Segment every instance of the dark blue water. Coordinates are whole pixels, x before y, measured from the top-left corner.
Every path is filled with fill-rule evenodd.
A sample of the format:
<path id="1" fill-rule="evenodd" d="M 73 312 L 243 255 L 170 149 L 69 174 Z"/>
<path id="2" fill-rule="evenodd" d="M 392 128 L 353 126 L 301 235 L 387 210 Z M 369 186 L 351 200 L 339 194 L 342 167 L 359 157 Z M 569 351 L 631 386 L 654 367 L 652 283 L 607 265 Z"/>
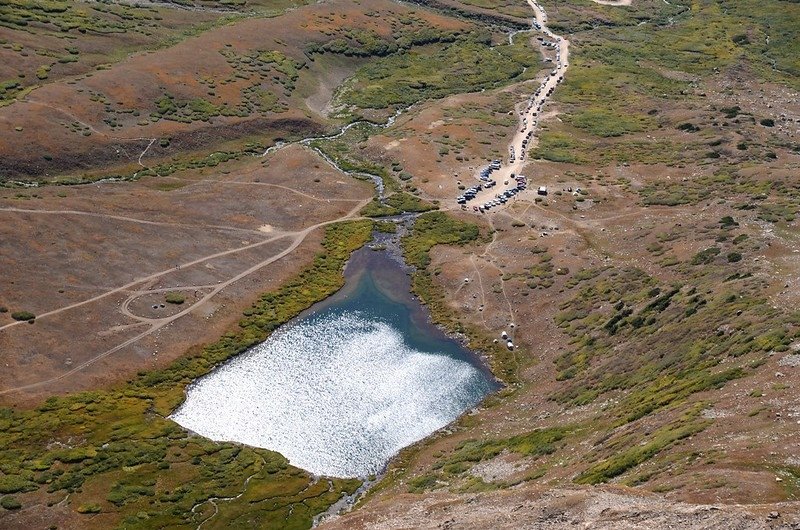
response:
<path id="1" fill-rule="evenodd" d="M 429 310 L 411 294 L 410 277 L 411 269 L 385 251 L 376 251 L 366 247 L 353 254 L 345 270 L 346 285 L 340 291 L 301 314 L 298 318 L 303 319 L 315 315 L 322 316 L 336 314 L 345 311 L 358 311 L 369 314 L 373 319 L 389 323 L 403 334 L 406 344 L 421 351 L 447 356 L 460 361 L 468 362 L 484 373 L 488 381 L 495 381 L 488 368 L 478 356 L 455 339 L 448 336 L 438 327 L 431 323 Z M 498 388 L 491 383 L 493 389 Z"/>

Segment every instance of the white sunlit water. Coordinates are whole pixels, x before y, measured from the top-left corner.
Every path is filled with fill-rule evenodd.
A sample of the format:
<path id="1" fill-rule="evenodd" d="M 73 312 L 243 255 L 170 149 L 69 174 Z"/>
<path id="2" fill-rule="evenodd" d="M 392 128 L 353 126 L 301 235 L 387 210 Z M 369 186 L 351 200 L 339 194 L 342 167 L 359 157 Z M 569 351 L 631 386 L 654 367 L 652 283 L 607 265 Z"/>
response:
<path id="1" fill-rule="evenodd" d="M 453 421 L 465 410 L 475 405 L 489 389 L 490 384 L 482 373 L 470 363 L 441 354 L 418 351 L 407 346 L 401 332 L 386 322 L 368 319 L 358 311 L 311 317 L 276 332 L 268 340 L 202 378 L 189 387 L 185 403 L 172 415 L 172 419 L 189 430 L 215 440 L 234 441 L 280 452 L 294 465 L 316 474 L 338 477 L 363 477 L 380 471 L 390 458 L 400 450 Z"/>

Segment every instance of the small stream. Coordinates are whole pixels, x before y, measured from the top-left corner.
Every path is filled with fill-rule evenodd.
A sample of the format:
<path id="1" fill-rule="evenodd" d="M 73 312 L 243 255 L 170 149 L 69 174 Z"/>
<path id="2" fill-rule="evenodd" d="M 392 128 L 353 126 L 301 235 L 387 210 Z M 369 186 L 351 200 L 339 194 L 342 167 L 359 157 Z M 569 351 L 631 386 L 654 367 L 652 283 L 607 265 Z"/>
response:
<path id="1" fill-rule="evenodd" d="M 359 120 L 351 122 L 345 125 L 338 131 L 332 134 L 304 138 L 294 142 L 278 142 L 274 145 L 266 149 L 260 156 L 264 157 L 290 145 L 297 144 L 303 145 L 312 149 L 331 166 L 338 171 L 359 178 L 371 180 L 375 186 L 377 198 L 382 202 L 384 199 L 384 183 L 382 178 L 378 175 L 366 172 L 354 171 L 349 171 L 342 168 L 326 154 L 320 149 L 312 145 L 315 141 L 330 140 L 334 140 L 344 135 L 352 128 L 361 125 L 366 125 L 371 127 L 383 129 L 391 127 L 399 116 L 415 105 L 397 109 L 384 123 L 379 124 L 366 120 Z"/>

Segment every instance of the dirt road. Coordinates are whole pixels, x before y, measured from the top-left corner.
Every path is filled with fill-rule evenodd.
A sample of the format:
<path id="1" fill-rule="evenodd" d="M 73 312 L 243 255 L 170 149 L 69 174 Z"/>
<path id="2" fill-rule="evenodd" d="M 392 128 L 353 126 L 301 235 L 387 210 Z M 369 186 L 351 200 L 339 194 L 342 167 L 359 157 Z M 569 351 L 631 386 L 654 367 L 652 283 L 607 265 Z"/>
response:
<path id="1" fill-rule="evenodd" d="M 632 5 L 632 0 L 593 0 L 595 3 L 604 5 L 615 6 L 628 6 Z"/>
<path id="2" fill-rule="evenodd" d="M 99 353 L 57 376 L 25 385 L 0 390 L 0 395 L 28 390 L 54 383 L 78 372 L 90 365 L 150 335 L 195 310 L 232 284 L 293 252 L 306 238 L 313 231 L 328 225 L 347 220 L 360 218 L 357 214 L 372 198 L 360 201 L 346 214 L 338 218 L 318 223 L 297 232 L 285 232 L 252 244 L 202 257 L 187 263 L 137 279 L 122 286 L 112 289 L 92 298 L 38 315 L 37 320 L 90 303 L 120 292 L 129 291 L 135 287 L 152 281 L 180 269 L 185 268 L 219 257 L 261 246 L 279 239 L 290 238 L 293 242 L 282 251 L 263 260 L 244 271 L 216 285 L 194 303 L 174 315 L 158 319 L 139 317 L 127 311 L 123 311 L 124 315 L 139 321 L 135 324 L 149 324 L 148 329 L 109 349 Z M 146 289 L 132 294 L 121 306 L 126 309 L 132 299 L 150 293 Z M 205 288 L 210 286 L 179 286 L 170 290 Z M 23 323 L 24 322 L 14 322 L 1 327 L 0 330 Z"/>
<path id="3" fill-rule="evenodd" d="M 541 6 L 532 0 L 527 0 L 534 14 L 533 28 L 545 37 L 544 46 L 555 50 L 554 68 L 548 74 L 528 100 L 523 109 L 519 114 L 519 126 L 508 147 L 509 157 L 507 163 L 491 175 L 498 182 L 498 186 L 483 190 L 469 203 L 472 205 L 482 205 L 517 185 L 511 176 L 521 174 L 526 162 L 526 152 L 536 144 L 536 130 L 545 105 L 557 86 L 563 79 L 569 66 L 569 41 L 561 36 L 555 34 L 547 26 L 547 15 Z"/>

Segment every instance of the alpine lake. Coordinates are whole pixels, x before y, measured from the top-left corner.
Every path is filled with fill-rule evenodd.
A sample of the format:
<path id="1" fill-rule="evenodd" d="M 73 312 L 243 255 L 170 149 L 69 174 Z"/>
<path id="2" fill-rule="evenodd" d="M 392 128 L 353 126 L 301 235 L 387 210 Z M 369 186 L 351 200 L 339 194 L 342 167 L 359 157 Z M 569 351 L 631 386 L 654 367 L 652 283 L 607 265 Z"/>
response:
<path id="1" fill-rule="evenodd" d="M 188 430 L 214 440 L 237 442 L 280 452 L 294 465 L 315 474 L 336 477 L 365 477 L 380 473 L 395 453 L 445 426 L 476 405 L 499 386 L 479 357 L 431 323 L 428 311 L 410 292 L 410 278 L 397 250 L 384 249 L 396 244 L 396 235 L 376 234 L 376 242 L 353 253 L 345 269 L 345 286 L 333 296 L 313 306 L 272 334 L 266 341 L 227 362 L 188 386 L 186 400 L 170 417 Z"/>

